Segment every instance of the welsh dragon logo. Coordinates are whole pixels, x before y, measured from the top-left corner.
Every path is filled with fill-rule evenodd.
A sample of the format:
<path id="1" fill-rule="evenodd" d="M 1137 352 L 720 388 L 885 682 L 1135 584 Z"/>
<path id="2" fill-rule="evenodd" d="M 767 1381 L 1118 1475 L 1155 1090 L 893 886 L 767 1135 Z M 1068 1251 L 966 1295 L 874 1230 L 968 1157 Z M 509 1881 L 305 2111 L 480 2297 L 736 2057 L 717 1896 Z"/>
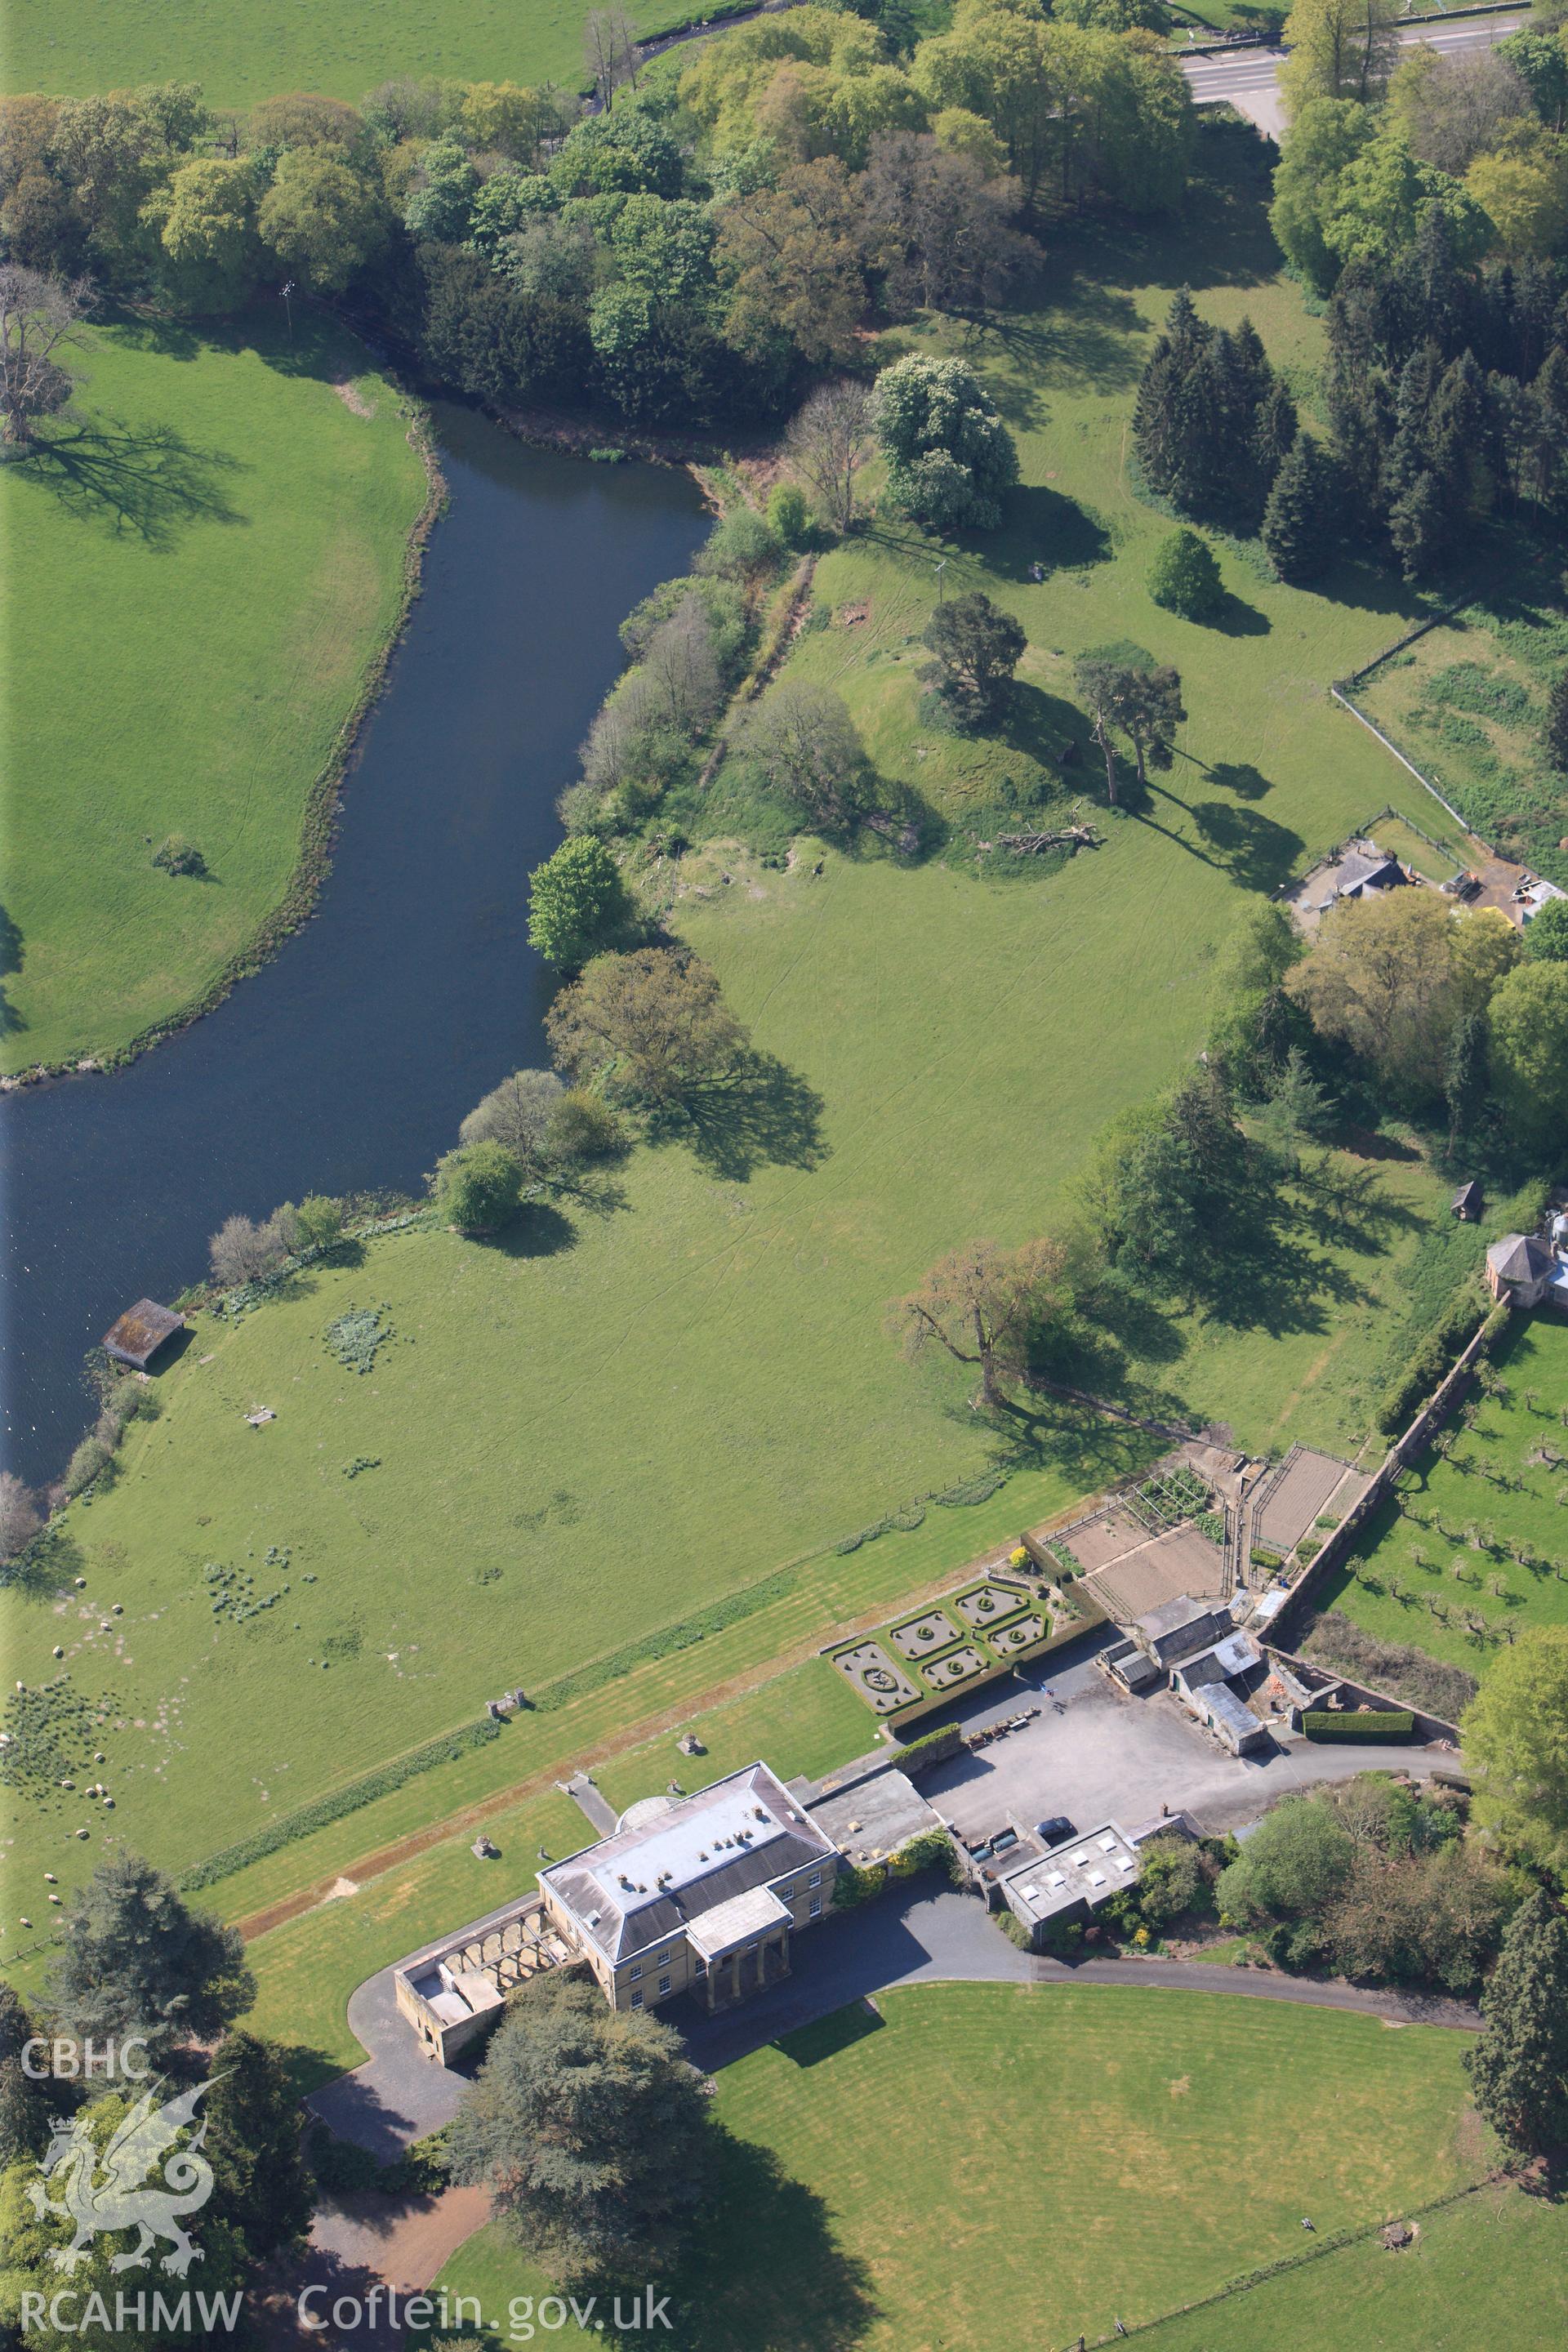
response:
<path id="1" fill-rule="evenodd" d="M 49 2197 L 39 2181 L 29 2184 L 27 2194 L 37 2215 L 59 2214 L 75 2223 L 72 2243 L 51 2251 L 51 2263 L 69 2273 L 85 2259 L 97 2234 L 135 2229 L 139 2233 L 137 2245 L 111 2260 L 112 2272 L 148 2266 L 156 2240 L 168 2239 L 173 2250 L 161 2260 L 163 2271 L 181 2277 L 203 2256 L 182 2225 L 180 2217 L 201 2210 L 215 2186 L 213 2169 L 201 2150 L 207 2128 L 205 2117 L 185 2147 L 174 2147 L 210 2084 L 204 2083 L 158 2106 L 151 2091 L 141 2095 L 100 2152 L 86 2115 L 53 2120 L 51 2141 L 39 2164 L 40 2174 L 64 2191 L 58 2200 Z M 162 2167 L 163 2187 L 145 2186 L 165 2152 L 173 2150 Z"/>

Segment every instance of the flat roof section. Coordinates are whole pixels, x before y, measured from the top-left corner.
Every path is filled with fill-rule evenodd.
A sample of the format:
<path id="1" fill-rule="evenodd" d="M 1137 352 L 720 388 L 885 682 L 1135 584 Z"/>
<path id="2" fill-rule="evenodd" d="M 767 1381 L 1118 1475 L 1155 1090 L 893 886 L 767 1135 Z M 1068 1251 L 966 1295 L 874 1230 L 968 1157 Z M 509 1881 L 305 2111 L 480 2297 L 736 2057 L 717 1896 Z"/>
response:
<path id="1" fill-rule="evenodd" d="M 716 1906 L 688 1925 L 685 1932 L 689 1946 L 709 1962 L 792 1922 L 792 1914 L 769 1887 L 760 1886 L 742 1893 Z"/>

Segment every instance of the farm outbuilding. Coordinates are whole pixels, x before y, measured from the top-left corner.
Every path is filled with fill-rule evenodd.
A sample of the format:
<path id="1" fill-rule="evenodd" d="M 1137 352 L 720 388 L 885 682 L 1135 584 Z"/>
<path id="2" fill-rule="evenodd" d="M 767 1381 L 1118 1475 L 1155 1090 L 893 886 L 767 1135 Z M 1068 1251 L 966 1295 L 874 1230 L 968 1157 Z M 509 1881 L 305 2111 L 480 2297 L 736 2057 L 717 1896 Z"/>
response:
<path id="1" fill-rule="evenodd" d="M 184 1317 L 145 1297 L 126 1311 L 105 1336 L 101 1344 L 110 1359 L 137 1370 L 145 1370 L 157 1354 L 175 1334 L 185 1328 Z"/>

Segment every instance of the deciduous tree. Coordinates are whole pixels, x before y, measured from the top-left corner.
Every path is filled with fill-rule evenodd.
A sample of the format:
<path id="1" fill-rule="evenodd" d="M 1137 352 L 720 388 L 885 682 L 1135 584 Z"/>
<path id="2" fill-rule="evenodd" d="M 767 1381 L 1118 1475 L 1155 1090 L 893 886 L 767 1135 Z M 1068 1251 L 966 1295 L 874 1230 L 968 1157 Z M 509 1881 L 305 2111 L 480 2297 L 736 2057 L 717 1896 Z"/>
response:
<path id="1" fill-rule="evenodd" d="M 910 355 L 881 372 L 871 397 L 871 422 L 888 463 L 888 499 L 895 508 L 933 529 L 946 532 L 961 527 L 993 529 L 1001 522 L 1001 498 L 1018 480 L 1018 464 L 1013 439 L 988 394 L 967 362 Z"/>
<path id="2" fill-rule="evenodd" d="M 446 1222 L 460 1234 L 483 1235 L 496 1231 L 510 1222 L 521 1208 L 527 1171 L 518 1154 L 492 1137 L 460 1146 L 439 1160 L 431 1180 L 433 1197 Z"/>
<path id="3" fill-rule="evenodd" d="M 1043 1313 L 1048 1314 L 1064 1286 L 1068 1253 L 1059 1242 L 1043 1238 L 1011 1251 L 985 1239 L 952 1253 L 933 1266 L 920 1286 L 892 1307 L 890 1322 L 912 1360 L 934 1344 L 963 1364 L 978 1369 L 979 1385 L 972 1402 L 977 1408 L 1013 1410 L 1005 1390 L 1026 1370 L 1030 1331 Z"/>
<path id="4" fill-rule="evenodd" d="M 770 787 L 792 803 L 812 826 L 838 833 L 852 824 L 863 808 L 866 762 L 863 748 L 846 702 L 836 691 L 786 677 L 763 698 L 746 726 L 742 745 Z"/>
<path id="5" fill-rule="evenodd" d="M 16 1559 L 38 1531 L 43 1520 L 31 1489 L 13 1472 L 0 1472 L 0 1564 Z"/>
<path id="6" fill-rule="evenodd" d="M 1379 97 L 1398 56 L 1397 0 L 1296 0 L 1284 27 L 1283 43 L 1289 54 L 1279 79 L 1288 114 L 1294 117 L 1314 98 L 1349 99 L 1363 104 Z"/>
<path id="7" fill-rule="evenodd" d="M 682 947 L 595 956 L 576 982 L 563 991 L 546 1015 L 546 1030 L 559 1063 L 578 1080 L 596 1076 L 609 1096 L 658 1109 L 672 1108 L 734 1077 L 743 1065 L 749 1041 L 744 1028 L 725 1007 L 713 970 Z"/>
<path id="8" fill-rule="evenodd" d="M 595 837 L 582 836 L 566 840 L 530 878 L 529 942 L 548 961 L 563 969 L 576 969 L 626 927 L 633 911 L 619 868 L 605 844 Z"/>
<path id="9" fill-rule="evenodd" d="M 1542 1151 L 1555 1154 L 1568 1128 L 1568 962 L 1531 959 L 1507 974 L 1491 995 L 1488 1008 L 1492 1079 L 1516 1135 Z"/>
<path id="10" fill-rule="evenodd" d="M 873 141 L 862 185 L 868 257 L 881 277 L 885 301 L 895 316 L 927 308 L 955 311 L 975 311 L 1000 300 L 1012 277 L 1036 248 L 1013 226 L 1021 197 L 1016 181 L 989 173 L 968 155 L 946 152 L 931 134 L 909 131 L 884 134 Z"/>
<path id="11" fill-rule="evenodd" d="M 4 415 L 4 439 L 20 445 L 32 441 L 38 419 L 62 412 L 69 400 L 77 379 L 69 362 L 81 341 L 79 330 L 89 291 L 84 279 L 67 286 L 16 263 L 0 263 L 0 410 Z"/>
<path id="12" fill-rule="evenodd" d="M 1155 603 L 1190 620 L 1211 619 L 1224 604 L 1225 592 L 1218 564 L 1210 546 L 1194 530 L 1184 529 L 1173 532 L 1162 541 L 1149 569 L 1148 583 L 1150 593 Z"/>
<path id="13" fill-rule="evenodd" d="M 1526 927 L 1523 937 L 1524 952 L 1531 960 L 1552 962 L 1568 962 L 1568 899 L 1549 899 L 1543 903 Z"/>
<path id="14" fill-rule="evenodd" d="M 700 2075 L 686 2057 L 678 2034 L 647 2011 L 611 2011 L 595 1985 L 576 1971 L 552 1971 L 533 1978 L 511 1999 L 474 2086 L 465 2096 L 451 2131 L 453 2179 L 489 2189 L 503 2230 L 560 2285 L 590 2279 L 658 2276 L 670 2267 L 708 2184 L 711 2125 Z"/>
<path id="15" fill-rule="evenodd" d="M 921 639 L 934 658 L 921 667 L 921 675 L 964 726 L 979 726 L 996 719 L 1011 697 L 1015 672 L 1028 641 L 1016 617 L 1003 611 L 979 591 L 937 604 Z"/>
<path id="16" fill-rule="evenodd" d="M 463 1145 L 493 1140 L 512 1152 L 529 1176 L 540 1174 L 551 1154 L 549 1141 L 552 1125 L 566 1092 L 560 1078 L 552 1071 L 526 1069 L 515 1072 L 484 1097 L 461 1123 L 459 1137 Z"/>
<path id="17" fill-rule="evenodd" d="M 818 385 L 793 418 L 784 441 L 789 462 L 812 492 L 824 522 L 841 533 L 849 530 L 856 518 L 856 480 L 870 442 L 869 390 L 851 378 Z"/>
<path id="18" fill-rule="evenodd" d="M 847 171 L 836 158 L 823 156 L 784 171 L 775 185 L 763 185 L 725 205 L 714 253 L 715 268 L 731 289 L 723 331 L 738 350 L 760 359 L 777 352 L 781 336 L 811 363 L 840 363 L 855 356 L 866 295 L 857 199 Z"/>
<path id="19" fill-rule="evenodd" d="M 1477 1818 L 1498 1828 L 1511 1847 L 1563 1877 L 1568 1877 L 1568 1626 L 1531 1628 L 1497 1658 L 1462 1722 L 1466 1755 L 1480 1775 L 1476 1798 Z"/>
<path id="20" fill-rule="evenodd" d="M 328 149 L 292 148 L 283 154 L 258 215 L 258 231 L 281 267 L 322 293 L 342 293 L 351 279 L 380 249 L 385 237 L 385 213 L 372 185 Z"/>

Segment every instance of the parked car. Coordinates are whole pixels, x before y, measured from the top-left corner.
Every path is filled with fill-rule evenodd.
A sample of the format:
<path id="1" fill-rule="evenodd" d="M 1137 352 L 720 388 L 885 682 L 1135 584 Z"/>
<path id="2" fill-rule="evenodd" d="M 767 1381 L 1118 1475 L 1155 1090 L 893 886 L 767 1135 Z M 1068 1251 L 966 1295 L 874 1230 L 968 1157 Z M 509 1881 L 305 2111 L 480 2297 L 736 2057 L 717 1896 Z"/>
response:
<path id="1" fill-rule="evenodd" d="M 1035 1835 L 1047 1847 L 1053 1846 L 1076 1835 L 1075 1826 L 1067 1816 L 1055 1816 L 1038 1822 L 1035 1828 Z"/>

